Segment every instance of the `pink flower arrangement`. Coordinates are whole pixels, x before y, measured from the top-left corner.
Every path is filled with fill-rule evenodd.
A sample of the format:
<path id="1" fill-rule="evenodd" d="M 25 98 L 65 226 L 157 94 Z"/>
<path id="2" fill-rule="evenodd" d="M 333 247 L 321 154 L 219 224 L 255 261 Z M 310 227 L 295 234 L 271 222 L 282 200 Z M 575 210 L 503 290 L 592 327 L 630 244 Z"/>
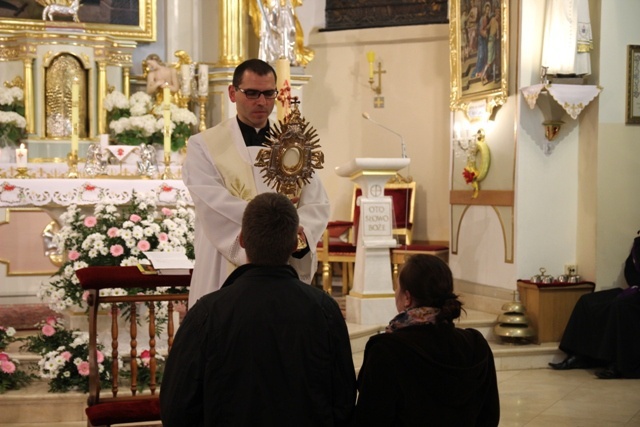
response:
<path id="1" fill-rule="evenodd" d="M 9 354 L 0 350 L 0 394 L 1 394 L 8 390 L 15 390 L 27 385 L 31 382 L 34 376 L 19 369 L 19 362 L 12 360 Z M 13 328 L 0 327 L 0 333 L 9 330 L 13 330 Z"/>
<path id="2" fill-rule="evenodd" d="M 67 330 L 62 322 L 51 316 L 39 325 L 42 329 L 38 335 L 28 337 L 24 339 L 25 343 L 21 349 L 38 354 L 42 357 L 38 363 L 40 378 L 48 380 L 50 392 L 64 392 L 72 390 L 88 391 L 89 357 L 88 333 L 75 330 Z M 100 374 L 101 380 L 109 380 L 111 370 L 103 368 L 111 362 L 99 350 L 98 355 L 98 363 L 102 365 Z M 54 333 L 49 335 L 49 327 Z"/>
<path id="3" fill-rule="evenodd" d="M 156 251 L 185 252 L 190 259 L 194 259 L 193 241 L 194 237 L 194 212 L 181 201 L 177 203 L 175 208 L 157 207 L 155 195 L 144 195 L 135 191 L 130 202 L 125 206 L 101 203 L 95 204 L 93 215 L 85 215 L 77 205 L 71 205 L 60 218 L 62 227 L 56 237 L 55 242 L 60 250 L 68 252 L 67 260 L 50 280 L 41 285 L 38 295 L 55 311 L 60 312 L 71 306 L 86 306 L 83 297 L 83 291 L 78 284 L 74 271 L 89 266 L 136 266 L 145 257 L 141 252 Z M 126 288 L 123 292 L 132 292 Z"/>

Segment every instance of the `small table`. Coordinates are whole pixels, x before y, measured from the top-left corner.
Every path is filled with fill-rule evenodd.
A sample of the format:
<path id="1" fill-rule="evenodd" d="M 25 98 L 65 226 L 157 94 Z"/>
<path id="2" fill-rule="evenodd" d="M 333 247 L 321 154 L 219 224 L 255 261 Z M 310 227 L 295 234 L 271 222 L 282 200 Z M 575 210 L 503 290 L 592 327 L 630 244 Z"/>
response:
<path id="1" fill-rule="evenodd" d="M 582 295 L 593 292 L 596 283 L 589 282 L 569 283 L 555 283 L 549 284 L 533 283 L 527 280 L 518 280 L 517 285 L 521 300 L 525 307 L 526 313 L 531 321 L 531 325 L 537 333 L 534 341 L 538 344 L 548 342 L 559 342 L 561 338 L 575 304 Z"/>

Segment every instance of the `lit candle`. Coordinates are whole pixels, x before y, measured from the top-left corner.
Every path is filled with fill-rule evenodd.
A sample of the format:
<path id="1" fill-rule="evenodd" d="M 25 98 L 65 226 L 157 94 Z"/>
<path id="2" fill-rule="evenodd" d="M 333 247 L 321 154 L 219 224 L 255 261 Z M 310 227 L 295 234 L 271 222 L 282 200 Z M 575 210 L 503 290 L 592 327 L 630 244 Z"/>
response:
<path id="1" fill-rule="evenodd" d="M 368 53 L 367 51 L 367 58 L 369 65 L 369 79 L 373 80 L 374 74 L 374 68 L 375 54 L 373 51 L 369 51 Z"/>
<path id="2" fill-rule="evenodd" d="M 182 94 L 186 96 L 190 96 L 191 92 L 191 70 L 190 72 L 191 66 L 188 64 L 182 64 L 180 68 L 181 69 L 182 85 Z"/>
<path id="3" fill-rule="evenodd" d="M 78 153 L 78 146 L 79 128 L 78 130 L 79 122 L 79 87 L 77 78 L 74 78 L 72 85 L 72 95 L 71 128 L 71 151 L 74 155 Z"/>
<path id="4" fill-rule="evenodd" d="M 163 111 L 164 127 L 163 131 L 164 139 L 164 150 L 165 154 L 169 154 L 171 151 L 171 122 L 170 99 L 171 95 L 168 85 L 165 85 L 163 89 Z"/>
<path id="5" fill-rule="evenodd" d="M 209 89 L 209 85 L 208 64 L 199 64 L 198 81 L 198 92 L 199 96 L 204 97 L 208 96 Z"/>
<path id="6" fill-rule="evenodd" d="M 28 151 L 25 147 L 24 143 L 21 143 L 20 148 L 16 148 L 16 162 L 18 167 L 26 167 L 27 165 L 28 155 Z"/>
<path id="7" fill-rule="evenodd" d="M 276 61 L 277 84 L 277 88 L 279 92 L 286 92 L 285 86 L 290 86 L 290 64 L 288 59 L 282 58 Z M 281 102 L 280 99 L 277 103 L 277 117 L 279 121 L 284 121 L 284 118 L 288 115 L 289 111 L 289 100 L 283 99 Z"/>

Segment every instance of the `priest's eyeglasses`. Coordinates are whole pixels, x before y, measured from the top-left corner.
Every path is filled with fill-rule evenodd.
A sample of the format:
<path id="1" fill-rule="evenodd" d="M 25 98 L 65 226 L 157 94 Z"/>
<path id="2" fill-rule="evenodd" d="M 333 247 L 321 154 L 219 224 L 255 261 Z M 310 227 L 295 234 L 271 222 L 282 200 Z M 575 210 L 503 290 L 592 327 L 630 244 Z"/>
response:
<path id="1" fill-rule="evenodd" d="M 254 89 L 243 89 L 238 87 L 234 87 L 245 95 L 247 99 L 259 99 L 260 95 L 264 95 L 265 99 L 276 99 L 278 92 L 276 89 L 261 91 Z"/>

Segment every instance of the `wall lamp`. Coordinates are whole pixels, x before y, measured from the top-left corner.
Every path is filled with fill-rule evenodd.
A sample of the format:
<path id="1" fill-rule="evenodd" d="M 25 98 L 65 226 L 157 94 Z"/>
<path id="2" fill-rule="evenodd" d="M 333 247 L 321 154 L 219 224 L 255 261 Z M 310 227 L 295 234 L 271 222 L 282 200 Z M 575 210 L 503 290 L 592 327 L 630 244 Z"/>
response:
<path id="1" fill-rule="evenodd" d="M 386 70 L 382 70 L 380 61 L 377 65 L 377 70 L 374 69 L 375 58 L 375 54 L 372 50 L 366 53 L 367 59 L 369 66 L 369 77 L 368 81 L 372 90 L 378 95 L 380 95 L 382 89 L 381 78 L 382 74 L 386 73 Z M 374 85 L 374 76 L 376 73 L 378 76 L 378 85 L 376 88 Z"/>

